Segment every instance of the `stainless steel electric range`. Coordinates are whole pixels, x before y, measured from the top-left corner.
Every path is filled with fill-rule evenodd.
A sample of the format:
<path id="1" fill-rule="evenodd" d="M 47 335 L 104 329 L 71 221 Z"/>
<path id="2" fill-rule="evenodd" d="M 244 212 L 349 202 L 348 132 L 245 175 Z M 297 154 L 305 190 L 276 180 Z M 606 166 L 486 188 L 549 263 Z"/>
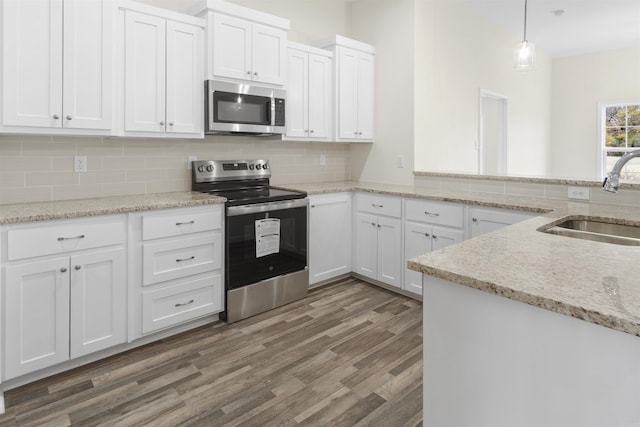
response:
<path id="1" fill-rule="evenodd" d="M 226 198 L 225 239 L 225 285 L 226 301 L 225 310 L 220 317 L 230 323 L 246 318 L 305 297 L 308 293 L 309 277 L 307 260 L 308 244 L 307 219 L 308 201 L 306 193 L 279 189 L 270 186 L 271 168 L 268 160 L 192 161 L 192 190 L 214 194 Z"/>

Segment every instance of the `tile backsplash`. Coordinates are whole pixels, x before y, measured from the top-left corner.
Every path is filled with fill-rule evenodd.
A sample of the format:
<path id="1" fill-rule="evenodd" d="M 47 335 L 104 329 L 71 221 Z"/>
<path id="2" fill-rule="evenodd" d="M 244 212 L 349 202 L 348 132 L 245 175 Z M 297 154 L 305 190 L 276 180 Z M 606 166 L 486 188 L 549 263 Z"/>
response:
<path id="1" fill-rule="evenodd" d="M 272 167 L 272 184 L 301 183 L 350 180 L 350 152 L 348 144 L 274 141 L 248 137 L 208 136 L 203 140 L 42 136 L 0 135 L 0 204 L 70 199 L 190 190 L 191 178 L 187 165 L 188 156 L 195 156 L 199 159 L 269 159 Z M 75 155 L 87 156 L 87 173 L 74 173 L 73 160 Z M 321 155 L 325 156 L 325 165 L 320 164 Z"/>

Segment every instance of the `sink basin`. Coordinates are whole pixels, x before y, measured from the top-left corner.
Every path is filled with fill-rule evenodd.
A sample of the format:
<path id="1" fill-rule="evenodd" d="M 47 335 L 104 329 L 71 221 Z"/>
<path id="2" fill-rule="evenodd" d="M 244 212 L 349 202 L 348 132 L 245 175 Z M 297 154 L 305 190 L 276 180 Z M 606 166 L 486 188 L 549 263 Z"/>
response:
<path id="1" fill-rule="evenodd" d="M 540 229 L 540 231 L 551 234 L 588 240 L 615 244 L 633 246 L 640 246 L 640 226 L 617 224 L 599 220 L 583 219 L 569 219 L 552 226 L 548 228 Z"/>

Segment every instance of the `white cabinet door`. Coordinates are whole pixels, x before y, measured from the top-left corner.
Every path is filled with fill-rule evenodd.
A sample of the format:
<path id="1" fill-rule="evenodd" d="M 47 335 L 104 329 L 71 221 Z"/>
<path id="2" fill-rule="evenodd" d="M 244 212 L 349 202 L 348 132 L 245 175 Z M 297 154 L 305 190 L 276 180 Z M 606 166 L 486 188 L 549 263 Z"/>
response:
<path id="1" fill-rule="evenodd" d="M 365 53 L 359 53 L 357 59 L 357 102 L 357 122 L 358 138 L 363 139 L 372 140 L 374 135 L 373 129 L 374 99 L 374 69 L 373 56 Z"/>
<path id="2" fill-rule="evenodd" d="M 5 302 L 3 306 L 5 311 L 5 379 L 9 379 L 68 360 L 69 356 L 69 257 L 62 257 L 51 260 L 32 262 L 6 267 Z"/>
<path id="3" fill-rule="evenodd" d="M 378 280 L 396 287 L 401 287 L 402 269 L 402 235 L 401 237 L 402 224 L 402 220 L 384 217 L 378 217 L 378 240 L 377 244 L 378 250 Z"/>
<path id="4" fill-rule="evenodd" d="M 50 127 L 62 127 L 62 118 L 63 26 L 63 0 L 4 0 L 1 5 L 2 13 L 3 46 L 2 44 L 3 66 L 2 125 L 9 126 Z"/>
<path id="5" fill-rule="evenodd" d="M 349 194 L 310 197 L 309 224 L 309 262 L 310 284 L 319 282 L 349 273 L 351 268 L 351 198 Z"/>
<path id="6" fill-rule="evenodd" d="M 405 260 L 425 254 L 432 250 L 431 226 L 424 224 L 419 224 L 408 222 L 405 225 Z M 422 295 L 422 273 L 408 269 L 405 264 L 404 289 L 407 291 Z"/>
<path id="7" fill-rule="evenodd" d="M 64 49 L 63 82 L 62 122 L 64 128 L 83 129 L 112 129 L 112 118 L 113 80 L 112 76 L 113 58 L 112 36 L 113 30 L 113 5 L 111 1 L 64 0 Z"/>
<path id="8" fill-rule="evenodd" d="M 126 277 L 124 248 L 109 250 L 73 256 L 70 263 L 71 269 L 70 357 L 75 358 L 122 343 L 126 341 Z"/>
<path id="9" fill-rule="evenodd" d="M 125 131 L 165 132 L 165 127 L 165 44 L 166 24 L 165 19 L 131 11 L 126 11 L 125 24 Z"/>
<path id="10" fill-rule="evenodd" d="M 308 59 L 308 121 L 309 137 L 326 139 L 330 137 L 331 127 L 331 99 L 332 81 L 331 70 L 332 62 L 330 58 L 321 55 L 309 54 Z"/>
<path id="11" fill-rule="evenodd" d="M 194 26 L 171 21 L 167 21 L 166 36 L 166 119 L 167 125 L 165 130 L 169 133 L 201 133 L 203 128 L 203 84 L 204 76 L 203 51 L 204 35 L 202 29 Z"/>
<path id="12" fill-rule="evenodd" d="M 358 85 L 357 78 L 358 56 L 357 52 L 350 49 L 342 48 L 338 48 L 338 59 L 339 63 L 337 76 L 338 104 L 338 137 L 341 139 L 354 139 L 358 137 L 357 116 L 357 91 Z"/>
<path id="13" fill-rule="evenodd" d="M 432 240 L 432 250 L 437 250 L 456 243 L 461 242 L 464 238 L 464 234 L 462 230 L 452 230 L 445 228 L 433 226 L 431 234 Z"/>
<path id="14" fill-rule="evenodd" d="M 215 76 L 239 79 L 250 80 L 252 75 L 251 60 L 252 26 L 250 22 L 237 18 L 219 14 L 215 14 L 213 22 L 213 72 Z"/>
<path id="15" fill-rule="evenodd" d="M 263 83 L 278 85 L 284 84 L 286 74 L 285 70 L 286 64 L 286 44 L 287 36 L 286 32 L 278 29 L 258 24 L 253 24 L 252 29 L 252 45 L 251 62 L 252 80 Z"/>
<path id="16" fill-rule="evenodd" d="M 471 238 L 500 229 L 508 225 L 511 225 L 538 215 L 537 213 L 507 210 L 508 209 L 492 209 L 486 208 L 470 207 L 469 212 L 469 237 Z"/>
<path id="17" fill-rule="evenodd" d="M 377 268 L 378 258 L 377 254 L 378 250 L 378 228 L 377 217 L 373 215 L 362 213 L 357 213 L 355 217 L 356 218 L 355 225 L 355 239 L 354 252 L 355 272 L 364 276 L 374 279 L 378 279 Z"/>
<path id="18" fill-rule="evenodd" d="M 308 135 L 308 117 L 307 110 L 309 103 L 309 70 L 308 53 L 295 49 L 289 49 L 288 54 L 288 84 L 286 105 L 286 133 L 287 137 L 300 138 L 306 138 Z"/>

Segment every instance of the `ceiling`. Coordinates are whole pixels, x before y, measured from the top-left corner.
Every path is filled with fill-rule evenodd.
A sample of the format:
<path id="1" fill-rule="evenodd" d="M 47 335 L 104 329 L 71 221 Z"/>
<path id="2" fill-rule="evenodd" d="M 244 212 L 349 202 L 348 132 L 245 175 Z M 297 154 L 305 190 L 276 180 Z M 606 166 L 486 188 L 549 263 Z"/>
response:
<path id="1" fill-rule="evenodd" d="M 528 0 L 527 27 L 527 39 L 554 57 L 567 56 L 616 48 L 640 46 L 640 0 Z M 451 0 L 470 8 L 522 39 L 523 35 L 524 7 L 525 0 Z M 557 16 L 553 12 L 559 10 L 565 11 Z"/>

